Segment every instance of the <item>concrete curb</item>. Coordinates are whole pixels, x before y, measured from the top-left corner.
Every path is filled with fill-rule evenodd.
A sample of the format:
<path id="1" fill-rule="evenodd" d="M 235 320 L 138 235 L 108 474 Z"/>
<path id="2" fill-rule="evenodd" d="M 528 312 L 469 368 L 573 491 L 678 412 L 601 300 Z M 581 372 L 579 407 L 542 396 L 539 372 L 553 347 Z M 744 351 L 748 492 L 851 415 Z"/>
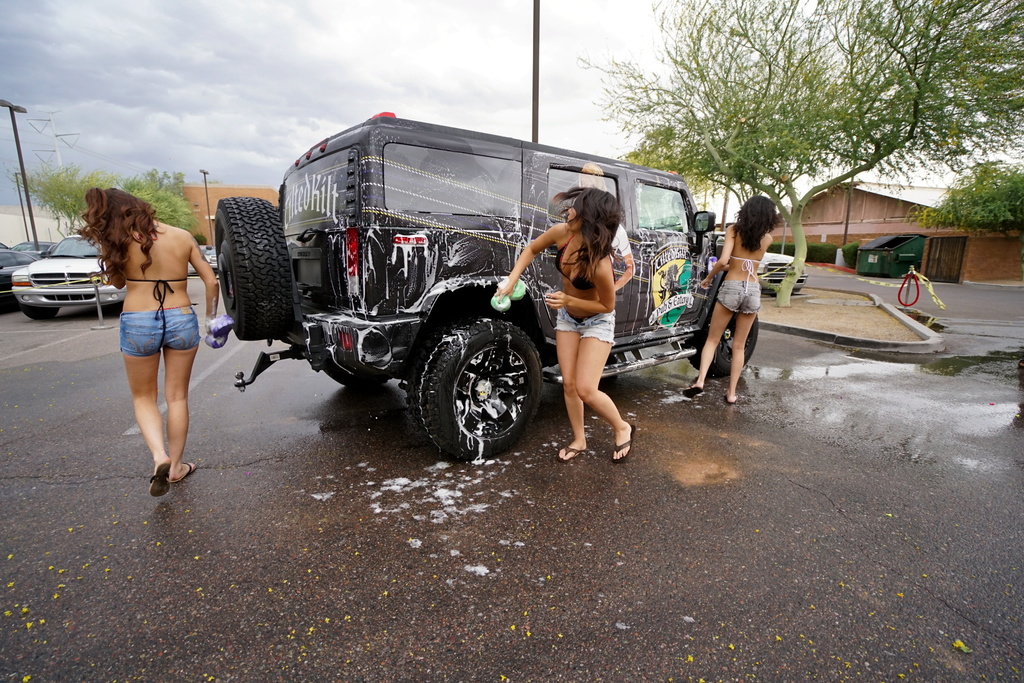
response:
<path id="1" fill-rule="evenodd" d="M 945 343 L 942 336 L 904 314 L 892 305 L 884 303 L 879 297 L 874 294 L 818 287 L 813 288 L 818 290 L 844 293 L 870 297 L 876 307 L 880 308 L 920 337 L 922 341 L 914 342 L 903 342 L 846 336 L 820 330 L 760 321 L 761 329 L 796 335 L 844 347 L 907 353 L 935 353 L 945 349 Z"/>
<path id="2" fill-rule="evenodd" d="M 984 286 L 1002 288 L 1024 288 L 1024 281 L 1017 283 L 990 282 L 980 281 L 973 281 L 965 280 L 960 284 L 967 285 Z"/>

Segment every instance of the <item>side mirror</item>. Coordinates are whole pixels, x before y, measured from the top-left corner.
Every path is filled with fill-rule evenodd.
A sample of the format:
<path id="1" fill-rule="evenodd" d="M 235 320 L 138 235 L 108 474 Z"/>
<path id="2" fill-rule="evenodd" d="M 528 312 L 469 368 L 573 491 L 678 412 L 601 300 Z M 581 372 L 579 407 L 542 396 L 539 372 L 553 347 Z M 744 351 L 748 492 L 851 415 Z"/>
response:
<path id="1" fill-rule="evenodd" d="M 701 211 L 694 214 L 693 221 L 693 228 L 696 233 L 701 234 L 708 232 L 714 229 L 716 225 L 716 217 L 714 212 Z"/>

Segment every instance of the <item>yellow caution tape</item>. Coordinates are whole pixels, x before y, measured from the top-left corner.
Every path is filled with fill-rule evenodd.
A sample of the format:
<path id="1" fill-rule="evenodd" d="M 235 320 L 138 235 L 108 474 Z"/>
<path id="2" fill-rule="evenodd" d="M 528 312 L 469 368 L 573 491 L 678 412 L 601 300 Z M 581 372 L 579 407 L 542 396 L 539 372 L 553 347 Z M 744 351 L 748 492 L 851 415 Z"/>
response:
<path id="1" fill-rule="evenodd" d="M 943 310 L 946 308 L 945 304 L 940 300 L 934 290 L 931 282 L 923 275 L 919 273 L 911 266 L 909 272 L 922 283 L 931 296 L 936 305 Z M 897 283 L 880 281 L 859 277 L 853 279 L 875 285 L 889 287 L 903 287 L 903 281 Z M 828 271 L 839 273 L 845 273 L 847 272 L 835 268 L 831 268 L 824 266 L 816 266 Z"/>
<path id="2" fill-rule="evenodd" d="M 908 274 L 922 282 L 932 298 L 934 302 L 940 309 L 944 310 L 946 306 L 938 297 L 933 288 L 932 284 L 928 278 L 921 274 L 916 272 L 913 266 L 911 266 Z"/>

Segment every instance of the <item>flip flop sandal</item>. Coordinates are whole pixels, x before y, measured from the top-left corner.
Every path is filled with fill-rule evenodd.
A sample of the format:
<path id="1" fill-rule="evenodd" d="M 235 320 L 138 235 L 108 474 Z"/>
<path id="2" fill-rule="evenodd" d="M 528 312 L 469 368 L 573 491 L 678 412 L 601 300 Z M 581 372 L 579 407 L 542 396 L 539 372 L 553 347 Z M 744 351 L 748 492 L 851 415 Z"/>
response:
<path id="1" fill-rule="evenodd" d="M 169 483 L 176 483 L 181 481 L 195 471 L 196 471 L 197 467 L 194 463 L 184 463 L 188 470 L 182 477 L 173 480 L 169 479 L 168 480 Z"/>
<path id="2" fill-rule="evenodd" d="M 586 448 L 581 449 L 570 447 L 566 447 L 556 455 L 556 461 L 564 463 L 568 463 L 577 456 L 587 450 Z M 566 457 L 562 457 L 562 452 L 563 450 Z"/>
<path id="3" fill-rule="evenodd" d="M 693 398 L 703 393 L 703 388 L 694 386 L 692 386 L 687 388 L 682 392 L 684 397 L 689 398 Z"/>
<path id="4" fill-rule="evenodd" d="M 631 424 L 630 427 L 630 438 L 625 443 L 616 445 L 613 454 L 613 463 L 621 463 L 625 461 L 632 452 L 631 444 L 633 439 L 633 436 L 636 430 L 635 426 Z M 627 448 L 628 446 L 629 450 L 626 454 L 619 458 L 615 458 L 614 455 Z"/>
<path id="5" fill-rule="evenodd" d="M 169 482 L 168 477 L 170 470 L 170 462 L 158 466 L 154 474 L 150 479 L 149 491 L 151 496 L 158 497 L 166 494 L 169 489 Z"/>

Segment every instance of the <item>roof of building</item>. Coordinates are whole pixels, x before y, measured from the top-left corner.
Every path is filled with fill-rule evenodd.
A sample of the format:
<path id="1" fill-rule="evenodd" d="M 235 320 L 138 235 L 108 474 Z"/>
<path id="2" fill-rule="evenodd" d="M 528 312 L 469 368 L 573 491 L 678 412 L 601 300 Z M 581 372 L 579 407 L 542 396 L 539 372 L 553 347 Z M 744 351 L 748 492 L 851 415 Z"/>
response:
<path id="1" fill-rule="evenodd" d="M 919 205 L 932 207 L 936 206 L 947 192 L 947 188 L 941 188 L 917 186 L 908 186 L 857 181 L 855 187 L 863 191 L 897 199 L 906 202 Z"/>

